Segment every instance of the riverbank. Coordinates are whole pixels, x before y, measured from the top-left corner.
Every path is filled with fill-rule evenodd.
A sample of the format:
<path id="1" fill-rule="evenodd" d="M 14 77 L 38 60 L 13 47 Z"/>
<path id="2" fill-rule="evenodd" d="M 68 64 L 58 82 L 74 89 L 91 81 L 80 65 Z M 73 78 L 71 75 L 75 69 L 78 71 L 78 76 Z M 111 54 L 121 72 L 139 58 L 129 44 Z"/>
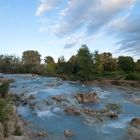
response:
<path id="1" fill-rule="evenodd" d="M 14 80 L 5 78 L 0 78 L 0 140 L 29 140 L 29 137 L 28 137 L 25 124 L 26 124 L 24 120 L 17 114 L 17 108 L 14 104 L 13 99 L 12 101 L 12 97 L 9 93 L 8 95 L 9 86 L 9 82 L 14 82 Z"/>

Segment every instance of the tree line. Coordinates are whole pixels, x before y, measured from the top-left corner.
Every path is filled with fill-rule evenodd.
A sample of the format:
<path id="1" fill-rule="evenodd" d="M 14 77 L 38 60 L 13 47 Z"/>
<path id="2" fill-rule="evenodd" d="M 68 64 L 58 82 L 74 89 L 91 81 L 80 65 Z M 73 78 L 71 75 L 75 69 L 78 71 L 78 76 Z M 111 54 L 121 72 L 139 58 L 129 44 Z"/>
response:
<path id="1" fill-rule="evenodd" d="M 32 73 L 49 76 L 59 76 L 63 78 L 73 80 L 88 81 L 96 79 L 108 78 L 109 79 L 121 79 L 136 80 L 140 80 L 140 59 L 139 59 L 135 62 L 133 58 L 129 56 L 119 56 L 118 58 L 114 58 L 110 52 L 99 53 L 98 51 L 93 52 L 95 53 L 90 52 L 90 51 L 86 45 L 82 45 L 80 49 L 78 50 L 76 55 L 71 56 L 69 60 L 67 62 L 64 57 L 64 56 L 59 57 L 57 62 L 55 62 L 52 56 L 46 56 L 44 60 L 44 63 L 41 63 L 41 56 L 38 51 L 30 50 L 24 51 L 21 58 L 16 56 L 10 55 L 0 55 L 0 72 L 3 73 Z"/>

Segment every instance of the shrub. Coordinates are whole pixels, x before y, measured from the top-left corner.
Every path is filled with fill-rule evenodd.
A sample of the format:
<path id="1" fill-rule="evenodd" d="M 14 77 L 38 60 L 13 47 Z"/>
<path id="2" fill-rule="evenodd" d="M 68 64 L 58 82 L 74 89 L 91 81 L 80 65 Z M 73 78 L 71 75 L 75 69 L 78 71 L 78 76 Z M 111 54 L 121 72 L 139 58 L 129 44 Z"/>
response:
<path id="1" fill-rule="evenodd" d="M 7 82 L 3 82 L 0 86 L 0 94 L 2 98 L 8 97 L 7 96 L 9 88 L 9 83 Z"/>
<path id="2" fill-rule="evenodd" d="M 140 78 L 140 74 L 138 73 L 131 73 L 127 74 L 127 75 L 125 79 L 128 80 L 138 80 L 139 82 Z"/>
<path id="3" fill-rule="evenodd" d="M 0 122 L 5 122 L 3 121 L 9 120 L 10 117 L 12 112 L 12 106 L 9 99 L 4 99 L 0 98 Z"/>

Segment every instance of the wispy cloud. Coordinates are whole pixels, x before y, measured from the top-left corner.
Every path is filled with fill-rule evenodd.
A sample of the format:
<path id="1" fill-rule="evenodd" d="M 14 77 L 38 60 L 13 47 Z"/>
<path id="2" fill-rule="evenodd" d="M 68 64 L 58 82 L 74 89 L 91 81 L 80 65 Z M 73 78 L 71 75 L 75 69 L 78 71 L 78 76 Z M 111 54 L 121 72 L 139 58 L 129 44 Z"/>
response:
<path id="1" fill-rule="evenodd" d="M 118 47 L 120 47 L 119 51 L 124 51 L 131 52 L 139 56 L 140 52 L 140 15 L 140 11 L 138 7 L 136 10 L 136 7 L 140 6 L 140 4 L 139 0 L 67 0 L 67 5 L 61 9 L 60 10 L 58 14 L 58 16 L 55 20 L 55 22 L 52 18 L 52 23 L 46 25 L 46 28 L 44 26 L 41 31 L 49 31 L 45 29 L 49 29 L 52 32 L 57 36 L 62 38 L 63 37 L 65 41 L 64 46 L 64 48 L 70 48 L 80 43 L 81 43 L 82 38 L 84 40 L 89 39 L 89 36 L 92 37 L 99 33 L 107 31 L 106 34 L 110 36 L 112 35 L 116 37 L 118 41 L 117 43 Z M 37 9 L 36 15 L 39 16 L 43 14 L 44 12 L 52 10 L 60 4 L 64 0 L 42 0 L 38 8 Z M 84 32 L 84 36 L 80 37 L 78 35 L 82 33 L 80 32 Z M 68 38 L 67 36 L 69 36 L 69 40 Z"/>
<path id="2" fill-rule="evenodd" d="M 34 15 L 39 16 L 40 16 L 44 14 L 46 12 L 51 10 L 58 5 L 61 1 L 62 0 L 40 0 L 40 3 L 38 7 L 37 8 L 36 14 Z"/>

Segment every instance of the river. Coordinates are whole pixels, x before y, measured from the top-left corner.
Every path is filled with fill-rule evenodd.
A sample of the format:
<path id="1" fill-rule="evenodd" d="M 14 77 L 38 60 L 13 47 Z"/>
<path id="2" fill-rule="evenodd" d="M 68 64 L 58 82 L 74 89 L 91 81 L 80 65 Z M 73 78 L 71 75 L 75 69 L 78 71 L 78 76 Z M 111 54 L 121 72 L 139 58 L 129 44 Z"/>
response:
<path id="1" fill-rule="evenodd" d="M 36 106 L 35 108 L 31 108 L 29 104 L 25 105 L 21 105 L 17 107 L 18 114 L 22 116 L 22 118 L 30 122 L 29 128 L 33 131 L 47 131 L 49 135 L 47 137 L 37 138 L 33 139 L 40 140 L 68 140 L 66 139 L 73 140 L 125 140 L 127 136 L 127 128 L 131 119 L 137 116 L 140 116 L 140 105 L 133 102 L 129 99 L 133 96 L 140 96 L 140 91 L 134 91 L 136 92 L 120 89 L 112 86 L 112 87 L 101 85 L 86 85 L 79 83 L 68 81 L 62 81 L 61 79 L 53 77 L 47 77 L 26 75 L 10 74 L 1 74 L 0 76 L 3 77 L 11 78 L 16 81 L 10 84 L 10 92 L 13 94 L 24 94 L 27 96 L 35 96 L 30 102 L 30 104 L 35 104 Z M 69 115 L 64 112 L 64 107 L 69 106 L 74 106 L 82 108 L 86 107 L 91 108 L 95 110 L 99 110 L 104 108 L 106 103 L 115 103 L 120 105 L 122 109 L 122 113 L 120 113 L 118 119 L 113 120 L 109 119 L 105 121 L 92 123 L 92 117 L 88 117 L 85 115 L 76 116 L 72 115 Z M 77 102 L 73 97 L 76 93 L 90 93 L 95 91 L 99 97 L 101 102 L 98 104 L 86 104 L 82 105 Z M 76 134 L 73 136 L 68 138 L 64 136 L 64 131 L 67 129 L 71 130 Z M 59 96 L 63 97 L 63 103 L 57 103 L 52 100 L 52 96 Z"/>

